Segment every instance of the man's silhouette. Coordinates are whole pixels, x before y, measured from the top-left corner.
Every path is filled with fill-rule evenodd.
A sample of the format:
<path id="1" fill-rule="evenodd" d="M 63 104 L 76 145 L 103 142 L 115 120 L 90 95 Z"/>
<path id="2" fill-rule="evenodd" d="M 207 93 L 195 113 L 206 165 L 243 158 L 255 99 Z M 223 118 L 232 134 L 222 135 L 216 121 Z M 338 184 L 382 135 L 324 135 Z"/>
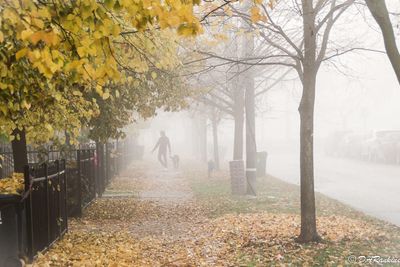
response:
<path id="1" fill-rule="evenodd" d="M 168 165 L 167 160 L 167 150 L 169 151 L 169 155 L 171 155 L 171 148 L 169 139 L 166 135 L 164 131 L 161 131 L 160 133 L 160 137 L 157 143 L 152 151 L 153 153 L 158 147 L 158 159 L 162 165 L 163 165 L 166 169 Z"/>

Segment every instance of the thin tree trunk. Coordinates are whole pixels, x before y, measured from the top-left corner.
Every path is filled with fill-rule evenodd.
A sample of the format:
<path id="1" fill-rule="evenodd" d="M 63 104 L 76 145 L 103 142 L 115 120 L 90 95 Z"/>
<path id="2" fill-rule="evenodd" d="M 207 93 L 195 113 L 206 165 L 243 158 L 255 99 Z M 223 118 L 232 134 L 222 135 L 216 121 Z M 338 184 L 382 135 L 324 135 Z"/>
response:
<path id="1" fill-rule="evenodd" d="M 246 167 L 247 189 L 247 194 L 252 195 L 256 195 L 256 162 L 257 152 L 256 145 L 255 122 L 255 105 L 254 84 L 253 79 L 249 79 L 248 86 L 246 89 Z"/>
<path id="2" fill-rule="evenodd" d="M 216 170 L 219 170 L 220 166 L 219 151 L 218 132 L 218 120 L 215 108 L 213 108 L 212 113 L 212 123 L 213 139 L 213 143 L 214 161 Z"/>
<path id="3" fill-rule="evenodd" d="M 67 130 L 64 131 L 65 137 L 65 143 L 68 148 L 70 148 L 72 146 L 71 143 L 71 139 L 70 135 Z"/>
<path id="4" fill-rule="evenodd" d="M 26 136 L 25 130 L 14 129 L 13 134 L 15 137 L 13 141 L 12 142 L 13 158 L 14 162 L 14 172 L 21 173 L 23 173 L 25 165 L 28 165 L 27 149 Z"/>
<path id="5" fill-rule="evenodd" d="M 301 177 L 300 181 L 301 195 L 301 232 L 298 238 L 298 242 L 311 242 L 320 240 L 316 227 L 316 213 L 315 206 L 313 152 L 314 111 L 317 67 L 316 58 L 315 16 L 312 1 L 304 0 L 302 2 L 304 15 L 303 16 L 304 44 L 303 79 L 303 90 L 301 102 L 299 107 L 300 119 L 300 173 Z"/>
<path id="6" fill-rule="evenodd" d="M 200 139 L 198 133 L 198 121 L 196 115 L 194 115 L 191 119 L 192 131 L 191 129 L 192 141 L 192 151 L 195 160 L 200 160 Z"/>
<path id="7" fill-rule="evenodd" d="M 207 119 L 205 116 L 201 116 L 200 119 L 200 132 L 199 130 L 200 138 L 200 148 L 201 158 L 202 162 L 207 162 Z"/>
<path id="8" fill-rule="evenodd" d="M 233 156 L 233 160 L 243 160 L 243 143 L 244 135 L 243 137 L 244 125 L 244 106 L 245 102 L 244 97 L 244 92 L 243 88 L 239 84 L 238 74 L 233 80 L 235 81 L 234 88 L 234 143 Z M 238 71 L 239 73 L 239 68 Z"/>
<path id="9" fill-rule="evenodd" d="M 243 138 L 244 118 L 243 109 L 239 109 L 235 112 L 234 119 L 235 128 L 234 133 L 234 143 L 233 160 L 242 160 L 243 158 Z"/>
<path id="10" fill-rule="evenodd" d="M 249 195 L 256 195 L 256 170 L 257 152 L 256 143 L 255 120 L 255 89 L 254 84 L 253 69 L 249 68 L 251 69 L 247 69 L 243 75 L 244 80 L 245 94 L 246 137 L 246 165 L 247 193 Z M 254 53 L 254 37 L 251 35 L 244 35 L 243 38 L 244 38 L 243 42 L 244 56 L 247 58 L 252 57 Z M 244 27 L 249 31 L 252 29 L 246 23 Z M 246 10 L 250 10 L 250 7 L 247 7 Z"/>
<path id="11" fill-rule="evenodd" d="M 400 55 L 399 51 L 397 47 L 396 40 L 393 28 L 386 5 L 385 0 L 366 0 L 367 7 L 368 7 L 372 15 L 381 29 L 387 54 L 390 61 L 397 77 L 399 84 L 400 82 Z"/>
<path id="12" fill-rule="evenodd" d="M 243 141 L 244 135 L 243 137 L 244 123 L 244 107 L 245 103 L 244 96 L 245 98 L 244 92 L 243 83 L 241 83 L 240 74 L 240 67 L 238 64 L 233 71 L 229 73 L 232 77 L 228 77 L 232 80 L 230 82 L 232 87 L 233 95 L 233 113 L 235 127 L 234 132 L 234 139 L 233 160 L 243 160 Z M 237 58 L 239 53 L 238 48 L 238 42 L 237 38 L 234 38 L 231 51 L 231 57 Z"/>
<path id="13" fill-rule="evenodd" d="M 314 111 L 315 81 L 315 75 L 310 74 L 311 77 L 306 78 L 307 75 L 305 71 L 305 80 L 303 87 L 303 94 L 301 103 L 299 107 L 300 119 L 300 161 L 301 177 L 300 181 L 301 193 L 301 233 L 298 239 L 299 242 L 304 242 L 319 241 L 320 239 L 317 233 L 316 224 L 316 211 L 315 204 L 314 181 L 314 168 L 313 149 Z"/>

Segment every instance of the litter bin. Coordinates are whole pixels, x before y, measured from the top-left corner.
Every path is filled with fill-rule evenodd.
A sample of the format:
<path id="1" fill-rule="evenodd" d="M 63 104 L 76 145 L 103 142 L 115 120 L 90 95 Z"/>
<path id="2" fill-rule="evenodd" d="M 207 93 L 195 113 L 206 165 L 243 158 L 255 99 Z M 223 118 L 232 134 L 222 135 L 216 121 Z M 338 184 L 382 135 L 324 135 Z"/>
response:
<path id="1" fill-rule="evenodd" d="M 22 245 L 22 231 L 21 227 L 22 221 L 22 207 L 20 201 L 20 197 L 11 195 L 0 195 L 0 267 L 7 267 L 22 266 L 22 265 L 19 259 L 20 250 Z"/>
<path id="2" fill-rule="evenodd" d="M 268 153 L 265 151 L 261 151 L 263 152 L 257 152 L 257 164 L 256 168 L 257 170 L 257 177 L 262 177 L 266 175 L 266 166 Z"/>

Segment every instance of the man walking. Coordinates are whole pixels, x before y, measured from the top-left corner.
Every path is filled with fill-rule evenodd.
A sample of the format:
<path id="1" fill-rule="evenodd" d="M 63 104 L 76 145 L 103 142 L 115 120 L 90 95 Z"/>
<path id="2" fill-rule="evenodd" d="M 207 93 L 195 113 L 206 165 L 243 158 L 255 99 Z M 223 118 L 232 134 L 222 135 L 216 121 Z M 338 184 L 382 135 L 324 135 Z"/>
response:
<path id="1" fill-rule="evenodd" d="M 169 139 L 166 135 L 164 131 L 160 131 L 160 137 L 157 143 L 152 151 L 153 153 L 158 147 L 158 159 L 162 165 L 166 168 L 168 167 L 167 160 L 167 150 L 169 151 L 169 155 L 171 155 L 171 148 Z"/>

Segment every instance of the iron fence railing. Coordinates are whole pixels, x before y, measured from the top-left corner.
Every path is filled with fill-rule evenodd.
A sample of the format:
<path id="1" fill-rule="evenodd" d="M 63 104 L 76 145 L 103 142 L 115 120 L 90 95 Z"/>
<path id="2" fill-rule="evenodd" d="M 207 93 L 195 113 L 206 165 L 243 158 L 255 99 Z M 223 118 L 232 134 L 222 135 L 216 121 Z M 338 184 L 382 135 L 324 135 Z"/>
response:
<path id="1" fill-rule="evenodd" d="M 26 234 L 27 238 L 26 245 L 26 254 L 29 259 L 33 259 L 34 255 L 46 249 L 63 235 L 67 230 L 68 225 L 67 206 L 67 194 L 66 187 L 67 185 L 65 160 L 55 160 L 33 166 L 26 166 L 25 171 L 25 190 L 26 194 L 25 205 L 26 227 Z"/>
<path id="2" fill-rule="evenodd" d="M 29 164 L 25 168 L 25 193 L 21 196 L 10 196 L 0 195 L 0 267 L 7 266 L 9 261 L 2 262 L 3 258 L 18 260 L 18 256 L 25 255 L 31 260 L 39 252 L 46 250 L 68 230 L 68 216 L 81 216 L 84 209 L 98 196 L 102 196 L 110 180 L 142 152 L 129 150 L 130 144 L 123 142 L 115 142 L 104 144 L 91 144 L 83 145 L 76 149 L 65 151 L 50 150 L 46 151 L 28 151 Z M 0 178 L 12 175 L 13 170 L 12 148 L 0 148 L 1 164 Z M 17 249 L 10 245 L 17 244 Z"/>

